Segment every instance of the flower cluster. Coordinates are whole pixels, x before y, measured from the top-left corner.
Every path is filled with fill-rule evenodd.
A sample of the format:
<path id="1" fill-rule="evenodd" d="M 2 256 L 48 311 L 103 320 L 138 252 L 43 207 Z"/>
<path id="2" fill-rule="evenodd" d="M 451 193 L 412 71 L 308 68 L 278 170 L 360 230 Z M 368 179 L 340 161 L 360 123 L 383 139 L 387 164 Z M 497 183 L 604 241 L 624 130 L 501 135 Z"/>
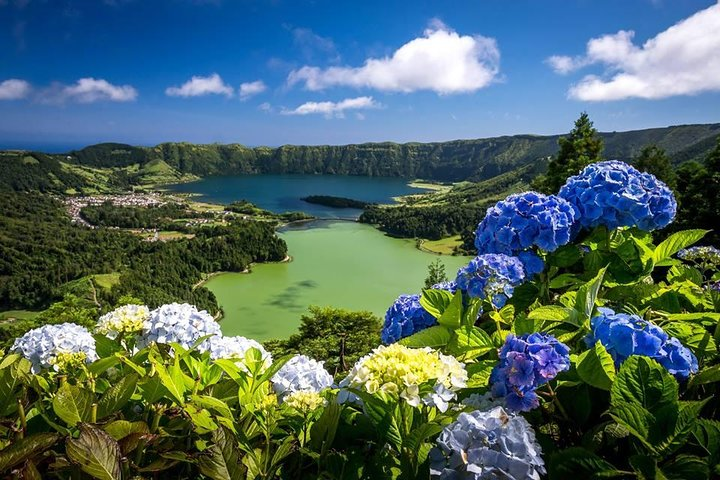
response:
<path id="1" fill-rule="evenodd" d="M 271 379 L 272 385 L 275 392 L 283 401 L 292 394 L 300 391 L 318 393 L 326 388 L 330 388 L 333 384 L 333 378 L 323 366 L 323 362 L 319 362 L 304 355 L 296 355 L 286 363 L 282 367 Z"/>
<path id="2" fill-rule="evenodd" d="M 535 333 L 518 337 L 512 334 L 508 335 L 504 344 L 499 353 L 500 362 L 491 373 L 492 393 L 494 397 L 504 397 L 507 407 L 515 411 L 528 411 L 535 408 L 540 404 L 535 389 L 539 386 L 543 385 L 563 371 L 570 370 L 569 348 L 550 334 Z"/>
<path id="3" fill-rule="evenodd" d="M 569 178 L 558 195 L 571 203 L 579 214 L 577 220 L 582 227 L 591 228 L 602 225 L 612 229 L 624 226 L 638 228 L 645 231 L 650 231 L 664 227 L 673 221 L 678 206 L 672 192 L 665 184 L 649 173 L 642 173 L 621 161 L 613 160 L 589 165 L 577 175 Z"/>
<path id="4" fill-rule="evenodd" d="M 59 372 L 66 371 L 85 363 L 90 363 L 98 359 L 95 349 L 95 340 L 86 328 L 72 323 L 64 323 L 57 325 L 47 325 L 28 331 L 21 337 L 16 339 L 10 350 L 20 353 L 32 363 L 32 373 L 38 373 L 42 370 L 50 368 Z"/>
<path id="5" fill-rule="evenodd" d="M 550 253 L 570 241 L 572 226 L 575 221 L 576 213 L 572 205 L 563 199 L 552 195 L 548 196 L 531 191 L 512 195 L 488 209 L 486 215 L 477 227 L 475 244 L 479 254 L 490 253 L 502 253 L 508 255 L 515 255 L 519 252 L 536 246 Z"/>
<path id="6" fill-rule="evenodd" d="M 483 254 L 471 260 L 467 266 L 461 268 L 458 272 L 456 281 L 459 288 L 466 291 L 470 297 L 487 298 L 496 308 L 501 308 L 513 294 L 514 287 L 520 284 L 526 278 L 523 266 L 518 258 L 502 254 Z"/>
<path id="7" fill-rule="evenodd" d="M 303 414 L 308 414 L 327 404 L 327 402 L 318 392 L 310 391 L 296 391 L 286 396 L 283 403 L 287 406 L 292 408 Z"/>
<path id="8" fill-rule="evenodd" d="M 488 411 L 477 410 L 470 413 L 461 413 L 456 421 L 445 427 L 437 439 L 437 446 L 430 453 L 430 472 L 433 479 L 531 479 L 538 480 L 545 471 L 541 448 L 537 442 L 531 425 L 521 416 L 506 412 L 502 407 L 496 407 Z"/>
<path id="9" fill-rule="evenodd" d="M 446 282 L 442 282 L 432 285 L 432 289 L 440 290 L 444 290 L 449 292 L 453 294 L 456 292 L 458 287 L 456 282 L 454 281 L 444 281 Z"/>
<path id="10" fill-rule="evenodd" d="M 104 335 L 109 338 L 114 339 L 121 335 L 134 335 L 139 333 L 143 330 L 144 322 L 148 320 L 150 316 L 150 312 L 148 307 L 139 305 L 124 305 L 100 317 L 96 326 L 96 332 Z"/>
<path id="11" fill-rule="evenodd" d="M 205 336 L 210 335 L 221 336 L 220 326 L 207 311 L 198 311 L 196 307 L 188 304 L 181 304 L 173 303 L 164 305 L 152 311 L 149 318 L 144 323 L 142 331 L 137 343 L 137 348 L 142 349 L 154 343 L 165 344 L 173 342 L 178 344 L 187 349 L 191 348 L 196 341 Z M 202 351 L 207 350 L 207 340 L 198 348 Z"/>
<path id="12" fill-rule="evenodd" d="M 587 345 L 591 348 L 598 340 L 604 345 L 618 368 L 630 355 L 641 355 L 655 359 L 677 378 L 684 379 L 688 378 L 690 374 L 698 371 L 698 361 L 694 354 L 677 339 L 669 336 L 658 326 L 635 315 L 616 313 L 612 310 L 607 308 L 599 308 L 600 314 L 591 319 L 591 331 L 585 339 Z"/>
<path id="13" fill-rule="evenodd" d="M 219 336 L 212 336 L 205 343 L 204 347 L 210 354 L 211 360 L 224 359 L 230 359 L 237 360 L 238 365 L 247 372 L 247 367 L 244 362 L 246 361 L 246 353 L 251 349 L 256 349 L 260 354 L 263 365 L 262 369 L 263 371 L 270 367 L 272 363 L 272 356 L 259 342 L 242 336 L 229 337 Z"/>
<path id="14" fill-rule="evenodd" d="M 720 267 L 720 250 L 712 246 L 699 246 L 681 250 L 680 250 L 677 255 L 681 259 L 698 264 L 703 268 L 708 269 L 716 267 Z"/>
<path id="15" fill-rule="evenodd" d="M 381 333 L 381 339 L 383 343 L 389 344 L 424 329 L 437 324 L 436 319 L 422 307 L 419 301 L 421 296 L 416 295 L 400 295 L 386 312 L 384 324 Z"/>
<path id="16" fill-rule="evenodd" d="M 447 410 L 449 402 L 456 397 L 455 391 L 466 386 L 467 373 L 463 365 L 453 357 L 444 355 L 427 347 L 420 349 L 412 349 L 399 344 L 393 344 L 388 346 L 380 346 L 358 361 L 341 384 L 341 386 L 363 390 L 371 394 L 381 391 L 395 398 L 403 398 L 410 406 L 418 406 L 421 402 L 427 405 L 435 406 L 441 411 Z"/>

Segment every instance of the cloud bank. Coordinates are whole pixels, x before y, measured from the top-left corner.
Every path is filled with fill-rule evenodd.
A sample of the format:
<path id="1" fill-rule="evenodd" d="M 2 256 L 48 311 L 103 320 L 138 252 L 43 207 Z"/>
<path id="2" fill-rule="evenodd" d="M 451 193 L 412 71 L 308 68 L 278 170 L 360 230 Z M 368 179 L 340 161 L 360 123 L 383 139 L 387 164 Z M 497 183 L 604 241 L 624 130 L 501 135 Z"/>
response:
<path id="1" fill-rule="evenodd" d="M 239 92 L 240 100 L 245 100 L 253 96 L 263 92 L 268 89 L 265 84 L 261 79 L 256 81 L 243 83 L 240 85 Z"/>
<path id="2" fill-rule="evenodd" d="M 133 101 L 137 98 L 138 94 L 137 90 L 130 85 L 114 85 L 103 79 L 97 79 L 90 77 L 79 79 L 75 84 L 69 85 L 65 85 L 57 83 L 39 93 L 37 98 L 41 103 L 62 104 L 66 102 L 85 103 L 92 103 L 100 101 L 123 102 L 128 102 Z"/>
<path id="3" fill-rule="evenodd" d="M 693 95 L 705 92 L 720 91 L 720 9 L 720 2 L 681 21 L 639 46 L 633 43 L 634 31 L 622 31 L 592 39 L 588 42 L 585 55 L 578 57 L 554 56 L 545 60 L 558 74 L 566 74 L 590 65 L 602 65 L 607 69 L 604 76 L 588 75 L 571 87 L 568 93 L 570 98 L 587 101 L 610 101 L 631 98 L 657 99 L 681 95 Z"/>
<path id="4" fill-rule="evenodd" d="M 306 89 L 316 91 L 339 86 L 376 89 L 382 91 L 407 93 L 422 90 L 430 90 L 442 95 L 473 92 L 492 84 L 499 72 L 500 53 L 495 39 L 481 36 L 460 35 L 437 20 L 420 36 L 403 45 L 390 56 L 379 58 L 368 58 L 361 67 L 332 67 L 324 69 L 314 66 L 305 66 L 290 73 L 287 80 L 290 86 L 302 83 Z"/>
<path id="5" fill-rule="evenodd" d="M 324 102 L 307 102 L 299 106 L 293 110 L 284 110 L 280 113 L 284 115 L 300 115 L 321 114 L 328 118 L 344 118 L 346 110 L 354 110 L 379 108 L 382 106 L 372 98 L 374 97 L 363 96 L 362 97 L 350 98 L 337 102 L 326 101 Z"/>
<path id="6" fill-rule="evenodd" d="M 22 99 L 28 96 L 31 90 L 31 86 L 27 81 L 18 79 L 10 79 L 0 82 L 0 100 L 15 100 Z"/>
<path id="7" fill-rule="evenodd" d="M 222 79 L 216 72 L 211 75 L 206 77 L 200 76 L 194 76 L 179 87 L 175 86 L 169 87 L 165 90 L 166 95 L 185 98 L 209 95 L 215 94 L 230 97 L 233 95 L 234 91 L 232 87 L 224 83 Z"/>

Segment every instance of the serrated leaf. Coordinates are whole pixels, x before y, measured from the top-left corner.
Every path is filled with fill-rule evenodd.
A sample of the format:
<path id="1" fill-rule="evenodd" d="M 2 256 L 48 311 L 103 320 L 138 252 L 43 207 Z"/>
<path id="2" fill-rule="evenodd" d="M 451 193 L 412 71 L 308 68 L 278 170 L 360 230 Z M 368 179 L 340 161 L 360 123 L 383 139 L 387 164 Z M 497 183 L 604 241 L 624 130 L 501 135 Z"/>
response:
<path id="1" fill-rule="evenodd" d="M 476 326 L 463 326 L 453 332 L 452 337 L 447 346 L 450 353 L 456 356 L 461 360 L 470 360 L 481 356 L 496 349 L 492 339 L 488 333 Z"/>
<path id="2" fill-rule="evenodd" d="M 439 434 L 443 430 L 444 426 L 442 425 L 430 423 L 423 423 L 422 425 L 412 430 L 408 436 L 405 439 L 403 447 L 407 448 L 412 451 L 417 451 L 420 446 L 426 440 Z"/>
<path id="3" fill-rule="evenodd" d="M 239 480 L 245 478 L 246 467 L 241 462 L 241 454 L 238 448 L 234 435 L 227 429 L 221 426 L 212 432 L 212 442 L 210 447 L 199 457 L 197 462 L 200 472 L 204 475 L 214 480 Z"/>
<path id="4" fill-rule="evenodd" d="M 144 434 L 149 433 L 149 427 L 144 421 L 138 421 L 132 422 L 124 420 L 117 420 L 103 426 L 103 430 L 111 436 L 114 440 L 119 441 L 130 435 L 135 433 Z"/>
<path id="5" fill-rule="evenodd" d="M 494 367 L 498 364 L 498 360 L 483 360 L 478 362 L 470 363 L 466 365 L 466 370 L 468 374 L 467 388 L 480 388 L 487 387 L 489 383 L 489 378 Z"/>
<path id="6" fill-rule="evenodd" d="M 463 305 L 462 293 L 459 289 L 450 302 L 437 320 L 439 324 L 451 329 L 459 328 L 462 319 Z"/>
<path id="7" fill-rule="evenodd" d="M 328 453 L 333 443 L 339 425 L 341 410 L 341 406 L 334 402 L 331 402 L 326 406 L 318 420 L 311 425 L 310 434 L 310 444 L 313 450 L 324 456 Z"/>
<path id="8" fill-rule="evenodd" d="M 453 294 L 447 291 L 435 289 L 424 289 L 420 298 L 420 303 L 423 308 L 435 318 L 439 318 L 452 301 Z"/>
<path id="9" fill-rule="evenodd" d="M 448 344 L 451 338 L 451 332 L 445 327 L 441 325 L 436 325 L 420 331 L 414 334 L 404 338 L 397 342 L 400 344 L 409 347 L 416 348 L 429 347 L 436 348 L 443 347 Z"/>
<path id="10" fill-rule="evenodd" d="M 538 321 L 557 322 L 565 322 L 576 326 L 580 324 L 580 317 L 577 310 L 557 305 L 545 305 L 531 311 L 528 315 L 529 319 Z"/>
<path id="11" fill-rule="evenodd" d="M 4 449 L 0 451 L 0 472 L 6 472 L 13 467 L 27 460 L 35 457 L 53 446 L 59 440 L 60 435 L 53 433 L 37 433 L 15 441 Z"/>
<path id="12" fill-rule="evenodd" d="M 121 480 L 121 453 L 120 446 L 112 437 L 102 430 L 89 424 L 80 423 L 80 434 L 77 439 L 68 438 L 66 444 L 66 452 L 71 461 L 79 465 L 84 472 L 100 480 Z"/>
<path id="13" fill-rule="evenodd" d="M 675 254 L 682 249 L 687 247 L 695 243 L 704 237 L 710 231 L 697 229 L 695 230 L 687 230 L 675 233 L 671 235 L 659 244 L 655 249 L 653 253 L 653 259 L 656 265 L 670 258 Z"/>
<path id="14" fill-rule="evenodd" d="M 150 360 L 155 366 L 156 375 L 169 394 L 169 399 L 172 400 L 179 405 L 184 405 L 185 401 L 184 397 L 185 389 L 184 381 L 180 379 L 176 382 L 176 378 L 171 375 L 162 362 L 154 357 L 150 357 Z"/>
<path id="15" fill-rule="evenodd" d="M 97 419 L 102 419 L 122 409 L 127 403 L 135 392 L 138 380 L 137 374 L 133 373 L 122 378 L 114 385 L 107 389 L 98 402 L 97 415 Z"/>
<path id="16" fill-rule="evenodd" d="M 14 363 L 7 368 L 0 370 L 0 417 L 5 416 L 10 409 L 16 405 L 17 400 L 15 390 L 20 387 L 21 383 L 20 377 L 17 373 L 17 367 L 18 363 Z"/>
<path id="17" fill-rule="evenodd" d="M 578 374 L 583 381 L 594 387 L 609 391 L 616 376 L 614 361 L 601 342 L 597 341 L 593 348 L 592 348 L 580 354 L 576 368 Z"/>
<path id="18" fill-rule="evenodd" d="M 671 322 L 663 326 L 664 331 L 669 335 L 677 338 L 683 344 L 691 349 L 700 360 L 707 355 L 711 356 L 717 354 L 717 346 L 715 341 L 711 334 L 703 326 L 695 324 L 676 322 Z"/>
<path id="19" fill-rule="evenodd" d="M 95 401 L 95 397 L 93 393 L 85 389 L 65 383 L 58 390 L 52 401 L 53 412 L 67 424 L 73 426 L 81 422 L 90 420 L 92 405 Z"/>
<path id="20" fill-rule="evenodd" d="M 669 480 L 684 480 L 705 479 L 710 478 L 710 474 L 708 464 L 705 459 L 689 455 L 678 455 L 661 465 L 661 470 L 664 476 Z"/>
<path id="21" fill-rule="evenodd" d="M 706 368 L 702 370 L 697 374 L 691 377 L 689 382 L 689 386 L 693 386 L 700 385 L 717 382 L 720 382 L 720 365 L 714 365 L 714 366 Z"/>
<path id="22" fill-rule="evenodd" d="M 635 403 L 651 411 L 658 409 L 665 405 L 677 405 L 679 388 L 676 380 L 661 366 L 656 361 L 643 356 L 633 355 L 624 361 L 611 388 L 611 406 L 623 402 Z"/>
<path id="23" fill-rule="evenodd" d="M 575 301 L 575 309 L 589 319 L 593 312 L 599 291 L 603 281 L 607 267 L 605 267 L 600 269 L 595 277 L 583 285 L 578 289 Z"/>
<path id="24" fill-rule="evenodd" d="M 648 440 L 650 429 L 654 422 L 654 418 L 650 412 L 637 403 L 629 402 L 617 402 L 611 408 L 609 412 L 611 417 L 630 432 L 633 436 L 643 444 L 648 451 L 655 453 L 655 448 Z"/>
<path id="25" fill-rule="evenodd" d="M 597 455 L 588 450 L 578 447 L 572 447 L 554 454 L 551 458 L 549 466 L 549 478 L 568 479 L 591 479 L 621 477 L 626 477 L 629 472 L 624 472 L 617 469 L 611 464 Z"/>
<path id="26" fill-rule="evenodd" d="M 202 408 L 213 410 L 222 416 L 232 419 L 234 418 L 232 412 L 225 402 L 212 396 L 204 395 L 192 395 L 190 398 L 193 403 Z"/>

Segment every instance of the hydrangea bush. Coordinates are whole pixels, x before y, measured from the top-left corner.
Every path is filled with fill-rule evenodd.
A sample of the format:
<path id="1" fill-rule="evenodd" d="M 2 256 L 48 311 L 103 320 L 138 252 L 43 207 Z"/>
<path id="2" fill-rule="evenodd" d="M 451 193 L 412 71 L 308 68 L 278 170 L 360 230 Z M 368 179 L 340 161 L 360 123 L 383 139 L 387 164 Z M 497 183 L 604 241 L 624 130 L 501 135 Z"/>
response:
<path id="1" fill-rule="evenodd" d="M 714 247 L 694 247 L 706 230 L 650 234 L 671 222 L 677 205 L 663 183 L 622 163 L 615 161 L 593 164 L 568 181 L 557 197 L 529 192 L 512 196 L 493 207 L 478 228 L 478 255 L 459 271 L 455 284 L 440 284 L 417 295 L 403 295 L 389 308 L 382 334 L 383 343 L 335 378 L 323 368 L 323 359 L 298 355 L 274 358 L 256 341 L 242 337 L 224 337 L 216 320 L 188 304 L 165 304 L 151 311 L 141 306 L 124 306 L 100 318 L 95 335 L 74 324 L 48 325 L 22 335 L 0 360 L 0 476 L 10 478 L 232 478 L 441 479 L 634 478 L 720 478 L 720 428 L 716 419 L 720 406 L 720 294 L 716 289 L 720 278 Z"/>

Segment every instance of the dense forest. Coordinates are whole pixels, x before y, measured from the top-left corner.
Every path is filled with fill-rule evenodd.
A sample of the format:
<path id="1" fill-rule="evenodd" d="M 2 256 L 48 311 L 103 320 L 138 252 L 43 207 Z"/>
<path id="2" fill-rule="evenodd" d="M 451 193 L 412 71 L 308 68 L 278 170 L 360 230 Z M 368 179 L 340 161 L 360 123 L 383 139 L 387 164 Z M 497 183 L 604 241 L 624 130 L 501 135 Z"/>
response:
<path id="1" fill-rule="evenodd" d="M 342 197 L 322 195 L 312 195 L 300 199 L 309 203 L 322 205 L 334 208 L 345 208 L 364 209 L 370 205 L 368 202 Z"/>
<path id="2" fill-rule="evenodd" d="M 83 207 L 80 211 L 80 216 L 93 225 L 107 227 L 132 228 L 156 228 L 164 230 L 176 229 L 182 229 L 183 225 L 173 221 L 178 219 L 201 218 L 203 214 L 191 211 L 187 205 L 172 203 L 157 206 L 139 207 L 113 205 L 110 200 L 102 204 Z"/>
<path id="3" fill-rule="evenodd" d="M 286 256 L 286 244 L 276 236 L 272 225 L 264 222 L 236 221 L 227 226 L 210 226 L 196 229 L 194 238 L 167 242 L 147 242 L 129 233 L 108 229 L 89 229 L 72 224 L 59 202 L 45 195 L 34 194 L 2 193 L 0 197 L 0 250 L 0 309 L 39 309 L 62 297 L 64 284 L 89 275 L 115 273 L 119 276 L 110 289 L 97 291 L 101 298 L 111 304 L 120 296 L 131 295 L 153 305 L 182 300 L 194 303 L 213 312 L 219 310 L 214 295 L 204 287 L 192 288 L 206 273 L 217 271 L 241 271 L 254 261 L 279 261 Z"/>

